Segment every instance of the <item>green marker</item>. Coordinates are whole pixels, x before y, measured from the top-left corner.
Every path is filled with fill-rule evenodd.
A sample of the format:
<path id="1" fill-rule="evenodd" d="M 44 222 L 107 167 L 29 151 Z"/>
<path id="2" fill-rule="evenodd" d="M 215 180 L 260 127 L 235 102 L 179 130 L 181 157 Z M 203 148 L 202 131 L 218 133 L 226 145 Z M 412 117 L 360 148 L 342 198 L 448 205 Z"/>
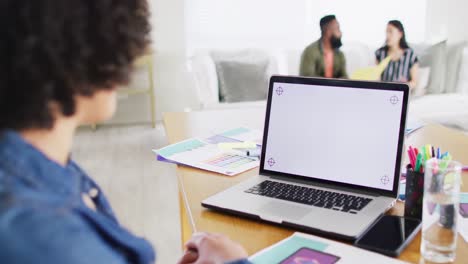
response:
<path id="1" fill-rule="evenodd" d="M 421 149 L 420 153 L 422 153 L 422 155 L 425 159 L 426 155 L 426 152 L 425 147 L 421 147 L 420 149 Z"/>
<path id="2" fill-rule="evenodd" d="M 414 171 L 417 172 L 421 171 L 420 170 L 421 165 L 422 155 L 421 153 L 418 153 L 416 162 L 415 169 Z"/>

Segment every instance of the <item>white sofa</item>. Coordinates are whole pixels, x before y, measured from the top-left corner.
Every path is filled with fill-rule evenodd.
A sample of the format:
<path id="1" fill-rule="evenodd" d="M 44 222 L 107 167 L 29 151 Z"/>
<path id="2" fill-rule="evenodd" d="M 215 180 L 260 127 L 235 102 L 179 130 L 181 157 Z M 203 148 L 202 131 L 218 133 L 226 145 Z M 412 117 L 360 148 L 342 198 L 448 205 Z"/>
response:
<path id="1" fill-rule="evenodd" d="M 468 49 L 463 45 L 458 54 L 455 52 L 457 64 L 445 67 L 453 74 L 444 74 L 444 85 L 448 83 L 453 87 L 450 92 L 446 94 L 443 86 L 444 94 L 429 94 L 412 98 L 409 108 L 409 116 L 412 118 L 421 119 L 428 122 L 440 123 L 445 125 L 462 129 L 468 132 Z M 234 103 L 219 103 L 219 97 L 218 80 L 215 63 L 210 55 L 210 51 L 198 51 L 188 59 L 188 67 L 193 79 L 194 87 L 197 91 L 198 96 L 197 100 L 201 109 L 261 107 L 265 107 L 265 101 L 261 101 Z M 341 48 L 345 54 L 347 61 L 347 70 L 349 74 L 360 68 L 375 65 L 374 49 L 362 43 L 348 43 Z M 270 63 L 275 64 L 277 69 L 275 73 L 283 75 L 298 75 L 299 69 L 300 57 L 303 50 L 285 50 L 281 51 L 267 51 L 270 57 Z M 430 74 L 441 74 L 440 70 Z M 422 82 L 428 83 L 427 76 Z M 451 57 L 450 61 L 455 61 Z M 451 76 L 452 79 L 447 79 Z"/>

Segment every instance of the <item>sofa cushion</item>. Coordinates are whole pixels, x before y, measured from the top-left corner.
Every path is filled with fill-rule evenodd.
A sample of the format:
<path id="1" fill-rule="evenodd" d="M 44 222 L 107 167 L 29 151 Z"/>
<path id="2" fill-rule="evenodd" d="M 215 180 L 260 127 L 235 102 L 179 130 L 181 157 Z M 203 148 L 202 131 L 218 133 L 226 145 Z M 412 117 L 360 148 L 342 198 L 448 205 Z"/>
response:
<path id="1" fill-rule="evenodd" d="M 215 63 L 218 78 L 219 92 L 219 102 L 238 102 L 264 100 L 267 96 L 268 86 L 270 76 L 278 70 L 272 68 L 271 64 L 274 64 L 268 54 L 264 52 L 253 50 L 245 50 L 247 51 L 223 52 L 212 52 L 211 55 Z"/>
<path id="2" fill-rule="evenodd" d="M 346 69 L 349 77 L 356 71 L 356 70 L 376 65 L 376 59 L 374 54 L 374 50 L 368 46 L 364 44 L 355 42 L 351 42 L 349 43 L 345 43 L 341 49 L 345 55 L 346 63 Z"/>
<path id="3" fill-rule="evenodd" d="M 218 83 L 218 79 L 215 64 L 212 58 L 208 52 L 200 52 L 191 58 L 189 63 L 190 69 L 193 75 L 195 88 L 197 89 L 197 93 L 201 104 L 203 105 L 217 103 L 219 98 Z"/>
<path id="4" fill-rule="evenodd" d="M 427 87 L 429 83 L 430 75 L 431 71 L 430 67 L 420 67 L 419 70 L 419 79 L 416 87 L 412 92 L 412 94 L 413 98 L 425 95 L 427 92 Z"/>
<path id="5" fill-rule="evenodd" d="M 461 55 L 461 60 L 458 78 L 457 79 L 457 83 L 455 91 L 458 93 L 464 94 L 468 94 L 468 47 L 465 47 L 462 52 Z"/>
<path id="6" fill-rule="evenodd" d="M 444 92 L 445 88 L 444 84 L 446 72 L 446 41 L 442 41 L 433 45 L 419 44 L 421 45 L 414 45 L 412 46 L 418 56 L 419 60 L 420 67 L 430 67 L 431 74 L 429 79 L 429 83 L 427 87 L 427 94 L 439 94 Z"/>
<path id="7" fill-rule="evenodd" d="M 447 46 L 446 70 L 445 87 L 445 93 L 455 93 L 457 88 L 457 82 L 459 78 L 459 74 L 463 51 L 466 45 L 465 41 L 460 43 L 452 44 Z"/>
<path id="8" fill-rule="evenodd" d="M 287 75 L 291 75 L 298 76 L 299 74 L 300 67 L 301 57 L 303 51 L 301 50 L 286 50 L 284 54 L 285 54 L 287 65 Z"/>

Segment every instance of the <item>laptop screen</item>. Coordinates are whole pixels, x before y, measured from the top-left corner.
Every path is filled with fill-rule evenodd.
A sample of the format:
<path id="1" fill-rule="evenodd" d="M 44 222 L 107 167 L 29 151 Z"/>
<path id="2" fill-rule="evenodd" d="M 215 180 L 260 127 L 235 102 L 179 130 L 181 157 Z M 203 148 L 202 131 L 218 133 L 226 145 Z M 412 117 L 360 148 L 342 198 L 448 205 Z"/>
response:
<path id="1" fill-rule="evenodd" d="M 392 191 L 394 187 L 395 172 L 400 165 L 396 166 L 399 161 L 398 155 L 400 135 L 402 122 L 402 110 L 406 115 L 405 95 L 403 90 L 393 90 L 345 87 L 275 82 L 272 87 L 269 117 L 265 143 L 263 170 L 277 172 L 318 179 L 367 187 L 381 190 Z"/>

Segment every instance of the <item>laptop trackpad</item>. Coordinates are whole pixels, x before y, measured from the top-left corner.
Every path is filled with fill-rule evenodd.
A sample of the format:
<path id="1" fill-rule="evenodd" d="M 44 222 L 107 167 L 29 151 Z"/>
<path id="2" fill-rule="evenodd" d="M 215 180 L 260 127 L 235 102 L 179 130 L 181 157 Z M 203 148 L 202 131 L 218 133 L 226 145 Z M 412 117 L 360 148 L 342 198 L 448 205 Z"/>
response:
<path id="1" fill-rule="evenodd" d="M 270 202 L 260 207 L 259 211 L 261 216 L 266 215 L 274 216 L 275 218 L 282 219 L 286 218 L 289 219 L 298 220 L 302 218 L 307 214 L 310 213 L 310 210 L 304 209 L 304 207 L 297 206 L 280 202 Z"/>

